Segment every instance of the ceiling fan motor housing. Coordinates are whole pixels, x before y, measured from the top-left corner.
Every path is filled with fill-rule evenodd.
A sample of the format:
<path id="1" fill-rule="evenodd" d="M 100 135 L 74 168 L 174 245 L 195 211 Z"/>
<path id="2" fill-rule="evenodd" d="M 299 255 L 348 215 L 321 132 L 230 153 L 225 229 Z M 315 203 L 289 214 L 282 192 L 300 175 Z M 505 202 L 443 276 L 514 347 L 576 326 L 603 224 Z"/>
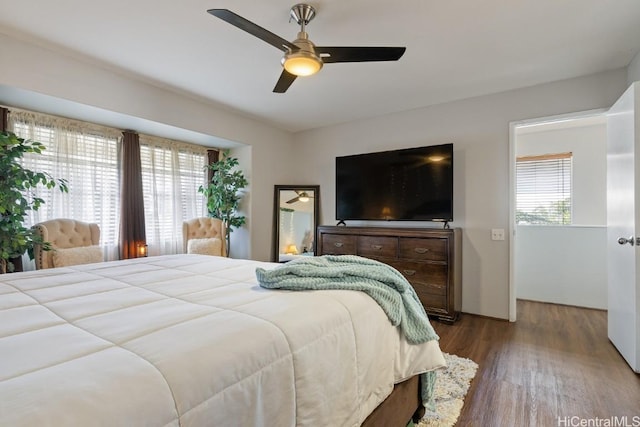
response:
<path id="1" fill-rule="evenodd" d="M 297 76 L 306 76 L 314 74 L 320 70 L 323 65 L 323 61 L 316 53 L 314 43 L 309 40 L 308 35 L 305 30 L 305 26 L 315 17 L 315 9 L 311 6 L 307 4 L 296 4 L 291 8 L 290 17 L 301 27 L 296 40 L 291 43 L 299 49 L 286 52 L 281 61 L 282 66 L 290 73 Z"/>
<path id="2" fill-rule="evenodd" d="M 309 40 L 306 32 L 302 31 L 298 33 L 298 38 L 292 42 L 299 50 L 287 52 L 281 59 L 281 64 L 291 73 L 300 76 L 304 76 L 314 74 L 321 69 L 323 65 L 323 60 L 315 53 L 315 45 Z M 312 61 L 313 66 L 310 67 L 309 61 Z M 301 64 L 297 67 L 296 69 L 296 64 Z"/>

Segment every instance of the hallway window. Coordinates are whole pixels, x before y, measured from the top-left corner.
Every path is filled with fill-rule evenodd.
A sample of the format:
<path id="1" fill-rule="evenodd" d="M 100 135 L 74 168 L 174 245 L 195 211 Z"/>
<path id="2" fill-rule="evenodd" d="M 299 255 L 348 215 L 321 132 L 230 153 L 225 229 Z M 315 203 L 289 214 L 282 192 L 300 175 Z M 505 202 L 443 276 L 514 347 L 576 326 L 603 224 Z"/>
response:
<path id="1" fill-rule="evenodd" d="M 568 225 L 572 223 L 572 202 L 571 198 L 572 180 L 572 153 L 561 153 L 519 157 L 516 160 L 516 220 L 518 224 L 547 225 Z"/>

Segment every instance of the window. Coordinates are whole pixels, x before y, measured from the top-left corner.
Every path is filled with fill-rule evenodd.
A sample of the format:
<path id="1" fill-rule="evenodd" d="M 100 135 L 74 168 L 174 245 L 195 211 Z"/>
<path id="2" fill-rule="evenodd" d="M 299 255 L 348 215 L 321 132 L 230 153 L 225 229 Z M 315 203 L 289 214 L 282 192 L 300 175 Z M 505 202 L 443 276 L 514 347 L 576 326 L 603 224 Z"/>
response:
<path id="1" fill-rule="evenodd" d="M 120 220 L 120 151 L 122 136 L 121 130 L 63 118 L 11 108 L 9 116 L 9 129 L 20 137 L 39 141 L 47 147 L 41 155 L 26 154 L 24 158 L 25 167 L 38 171 L 49 172 L 55 179 L 67 179 L 70 193 L 62 193 L 57 189 L 38 188 L 33 196 L 45 199 L 45 204 L 37 212 L 31 212 L 27 226 L 55 218 L 71 218 L 99 224 L 101 232 L 100 240 L 109 260 L 119 258 L 118 243 Z M 207 151 L 204 147 L 140 134 L 142 177 L 147 241 L 150 255 L 182 253 L 182 221 L 205 215 L 206 209 L 203 195 L 197 189 L 206 182 Z"/>
<path id="2" fill-rule="evenodd" d="M 572 220 L 571 210 L 572 204 L 571 198 L 572 178 L 572 153 L 560 153 L 535 156 L 517 157 L 516 162 L 516 223 L 521 224 L 552 225 L 564 225 L 571 224 Z"/>
<path id="3" fill-rule="evenodd" d="M 198 188 L 205 183 L 206 148 L 198 146 L 144 135 L 140 135 L 140 147 L 147 245 L 148 243 L 150 254 L 166 254 L 181 253 L 183 248 L 182 223 L 191 218 L 203 216 L 205 212 L 204 197 L 198 192 Z"/>
<path id="4" fill-rule="evenodd" d="M 117 259 L 117 242 L 119 222 L 119 204 L 120 196 L 118 176 L 118 149 L 121 136 L 121 131 L 62 118 L 12 109 L 9 116 L 9 129 L 22 138 L 32 139 L 45 144 L 46 150 L 40 155 L 26 153 L 23 159 L 25 167 L 38 171 L 49 172 L 55 179 L 67 179 L 69 188 L 69 194 L 62 193 L 56 189 L 37 188 L 34 196 L 45 200 L 45 204 L 36 212 L 31 212 L 28 225 L 55 218 L 72 218 L 84 221 L 97 223 L 101 231 L 100 243 L 104 246 L 109 246 L 111 250 L 107 251 L 109 259 Z"/>

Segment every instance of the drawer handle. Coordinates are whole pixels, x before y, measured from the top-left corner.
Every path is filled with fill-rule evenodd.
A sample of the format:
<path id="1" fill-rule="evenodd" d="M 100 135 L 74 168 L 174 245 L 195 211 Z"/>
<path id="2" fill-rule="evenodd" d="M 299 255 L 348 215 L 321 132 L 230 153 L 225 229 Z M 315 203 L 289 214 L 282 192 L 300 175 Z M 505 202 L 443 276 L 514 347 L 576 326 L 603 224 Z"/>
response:
<path id="1" fill-rule="evenodd" d="M 382 249 L 382 245 L 371 245 L 372 248 L 376 250 L 380 250 Z"/>
<path id="2" fill-rule="evenodd" d="M 334 246 L 339 248 L 343 246 L 343 243 L 341 242 L 336 242 L 335 241 Z"/>
<path id="3" fill-rule="evenodd" d="M 411 276 L 415 275 L 416 271 L 414 270 L 403 270 L 403 271 L 407 276 Z"/>
<path id="4" fill-rule="evenodd" d="M 427 248 L 418 247 L 414 248 L 414 250 L 416 253 L 423 254 L 429 251 L 429 249 Z"/>

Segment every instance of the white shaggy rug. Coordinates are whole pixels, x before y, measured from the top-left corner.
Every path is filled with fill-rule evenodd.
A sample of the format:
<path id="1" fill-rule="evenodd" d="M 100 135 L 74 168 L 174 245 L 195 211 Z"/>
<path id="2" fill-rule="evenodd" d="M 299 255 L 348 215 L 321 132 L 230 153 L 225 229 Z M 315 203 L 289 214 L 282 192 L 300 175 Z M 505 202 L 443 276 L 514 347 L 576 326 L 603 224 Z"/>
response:
<path id="1" fill-rule="evenodd" d="M 417 426 L 418 427 L 449 427 L 454 426 L 460 414 L 464 402 L 464 398 L 477 371 L 478 365 L 472 360 L 445 353 L 443 354 L 447 363 L 447 369 L 438 371 L 435 389 L 436 412 L 431 414 L 429 410 Z"/>

